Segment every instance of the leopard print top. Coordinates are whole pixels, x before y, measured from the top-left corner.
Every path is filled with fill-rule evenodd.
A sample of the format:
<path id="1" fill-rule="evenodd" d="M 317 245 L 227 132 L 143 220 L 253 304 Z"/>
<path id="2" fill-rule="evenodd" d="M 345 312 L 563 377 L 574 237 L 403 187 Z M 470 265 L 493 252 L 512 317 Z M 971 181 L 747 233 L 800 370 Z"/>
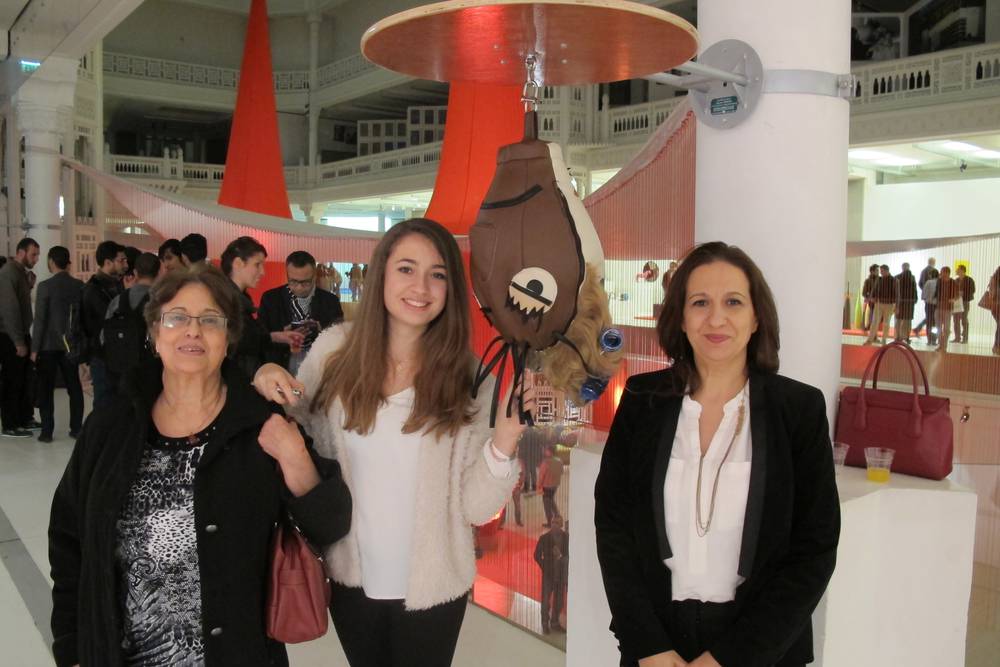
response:
<path id="1" fill-rule="evenodd" d="M 198 667 L 204 664 L 204 646 L 201 617 L 201 589 L 194 510 L 194 476 L 199 460 L 216 427 L 214 423 L 198 434 L 183 439 L 167 438 L 159 434 L 151 421 L 150 435 L 135 479 L 118 518 L 116 559 L 119 579 L 119 596 L 123 619 L 123 656 L 125 664 L 147 667 L 172 666 Z"/>

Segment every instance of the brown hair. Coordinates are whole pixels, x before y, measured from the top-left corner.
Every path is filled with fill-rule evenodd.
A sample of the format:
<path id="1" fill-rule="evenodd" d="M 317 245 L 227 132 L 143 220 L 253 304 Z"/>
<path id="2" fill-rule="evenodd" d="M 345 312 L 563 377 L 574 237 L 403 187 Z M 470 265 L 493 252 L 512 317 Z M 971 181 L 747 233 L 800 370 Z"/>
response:
<path id="1" fill-rule="evenodd" d="M 234 345 L 241 337 L 243 325 L 240 296 L 232 281 L 217 268 L 207 263 L 197 263 L 186 269 L 170 272 L 153 284 L 150 293 L 150 297 L 144 310 L 144 315 L 148 331 L 152 333 L 159 324 L 163 306 L 173 300 L 184 287 L 195 284 L 204 286 L 227 319 L 227 338 L 229 345 Z"/>
<path id="2" fill-rule="evenodd" d="M 327 358 L 319 388 L 309 406 L 312 412 L 326 411 L 335 399 L 340 398 L 347 417 L 343 428 L 365 434 L 373 428 L 378 407 L 385 401 L 382 389 L 388 369 L 388 315 L 384 302 L 384 279 L 389 256 L 398 241 L 411 234 L 419 234 L 430 240 L 443 259 L 447 274 L 447 295 L 444 309 L 423 333 L 419 353 L 419 368 L 414 380 L 415 399 L 412 411 L 403 428 L 403 433 L 413 433 L 425 428 L 439 437 L 446 434 L 455 435 L 462 426 L 470 422 L 472 371 L 469 344 L 471 333 L 467 285 L 461 254 L 454 238 L 448 230 L 433 220 L 417 218 L 397 223 L 387 232 L 373 252 L 356 321 L 341 348 Z"/>
<path id="3" fill-rule="evenodd" d="M 698 267 L 716 262 L 725 262 L 741 270 L 747 278 L 750 289 L 750 301 L 759 325 L 747 344 L 747 364 L 751 372 L 776 373 L 779 367 L 779 325 L 777 311 L 771 291 L 759 268 L 742 249 L 720 242 L 710 242 L 695 246 L 684 257 L 668 287 L 664 305 L 656 325 L 660 346 L 673 362 L 669 392 L 674 395 L 693 393 L 700 387 L 701 379 L 695 365 L 692 348 L 682 328 L 690 274 Z"/>

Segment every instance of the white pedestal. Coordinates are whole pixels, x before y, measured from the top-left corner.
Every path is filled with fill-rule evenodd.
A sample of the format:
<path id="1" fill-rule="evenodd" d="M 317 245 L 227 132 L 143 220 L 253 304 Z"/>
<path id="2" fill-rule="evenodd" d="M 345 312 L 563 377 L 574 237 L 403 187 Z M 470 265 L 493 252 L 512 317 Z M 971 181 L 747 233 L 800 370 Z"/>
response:
<path id="1" fill-rule="evenodd" d="M 832 667 L 858 667 L 894 665 L 920 666 L 963 665 L 967 618 L 971 586 L 977 495 L 951 481 L 938 482 L 894 474 L 887 485 L 867 482 L 864 470 L 847 468 L 838 474 L 842 516 L 842 528 L 837 567 L 827 592 L 813 618 L 817 664 Z M 573 452 L 569 515 L 574 518 L 570 532 L 570 568 L 568 606 L 567 666 L 575 667 L 618 665 L 617 642 L 608 629 L 610 618 L 596 554 L 593 488 L 599 468 L 604 434 L 589 432 Z"/>
<path id="2" fill-rule="evenodd" d="M 863 469 L 845 468 L 838 476 L 842 513 L 842 527 L 837 566 L 826 595 L 815 616 L 817 663 L 830 666 L 939 665 L 964 665 L 968 608 L 971 588 L 977 498 L 974 492 L 947 480 L 939 482 L 894 474 L 886 485 L 867 482 Z"/>

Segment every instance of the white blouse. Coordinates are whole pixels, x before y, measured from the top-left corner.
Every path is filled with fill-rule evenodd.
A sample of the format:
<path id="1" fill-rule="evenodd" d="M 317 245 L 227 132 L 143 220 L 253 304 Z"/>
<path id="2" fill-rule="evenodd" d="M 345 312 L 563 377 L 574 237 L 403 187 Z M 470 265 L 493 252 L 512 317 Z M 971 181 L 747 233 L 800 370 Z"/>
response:
<path id="1" fill-rule="evenodd" d="M 352 476 L 353 521 L 357 532 L 360 554 L 362 588 L 369 599 L 405 599 L 410 571 L 410 555 L 415 521 L 414 512 L 422 432 L 403 434 L 402 429 L 412 410 L 415 394 L 412 386 L 387 398 L 378 411 L 372 431 L 364 435 L 344 430 L 346 450 Z M 483 454 L 491 473 L 498 478 L 510 476 L 514 462 L 505 458 L 488 440 L 484 446 Z"/>
<path id="2" fill-rule="evenodd" d="M 740 555 L 751 468 L 751 446 L 749 392 L 747 383 L 741 393 L 725 404 L 723 418 L 706 453 L 702 468 L 701 493 L 701 517 L 703 527 L 708 520 L 712 501 L 712 489 L 718 472 L 720 476 L 710 528 L 704 536 L 700 536 L 696 524 L 696 501 L 699 461 L 701 454 L 699 423 L 702 406 L 688 396 L 684 396 L 664 486 L 666 531 L 673 556 L 663 561 L 671 571 L 673 600 L 691 599 L 716 603 L 733 601 L 737 587 L 745 580 L 737 573 Z M 736 429 L 741 400 L 745 400 L 743 426 L 723 464 L 722 460 Z"/>

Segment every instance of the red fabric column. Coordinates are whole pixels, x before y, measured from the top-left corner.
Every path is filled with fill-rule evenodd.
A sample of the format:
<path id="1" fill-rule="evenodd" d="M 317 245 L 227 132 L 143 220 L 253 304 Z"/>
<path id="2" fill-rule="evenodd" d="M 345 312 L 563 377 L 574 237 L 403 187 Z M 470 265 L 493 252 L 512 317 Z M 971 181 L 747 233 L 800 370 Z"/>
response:
<path id="1" fill-rule="evenodd" d="M 240 76 L 236 107 L 233 118 L 224 177 L 218 200 L 221 205 L 287 218 L 291 217 L 284 178 L 273 81 L 266 0 L 252 0 Z"/>
<path id="2" fill-rule="evenodd" d="M 428 218 L 438 221 L 456 235 L 465 235 L 474 223 L 479 209 L 495 173 L 497 151 L 501 146 L 519 141 L 523 134 L 523 107 L 520 101 L 521 91 L 520 87 L 454 82 L 450 84 L 448 111 L 441 159 L 433 195 L 426 214 Z"/>

